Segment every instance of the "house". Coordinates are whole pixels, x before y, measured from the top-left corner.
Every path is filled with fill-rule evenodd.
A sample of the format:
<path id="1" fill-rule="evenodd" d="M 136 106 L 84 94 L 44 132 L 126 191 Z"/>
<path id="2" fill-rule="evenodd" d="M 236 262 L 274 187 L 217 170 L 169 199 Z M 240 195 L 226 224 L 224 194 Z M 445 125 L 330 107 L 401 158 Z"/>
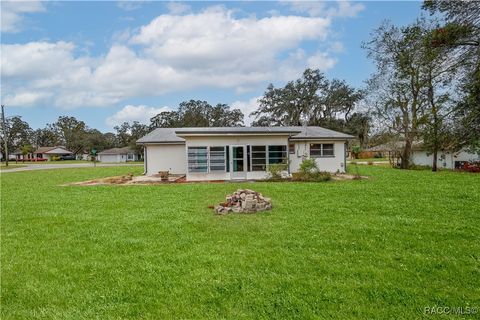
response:
<path id="1" fill-rule="evenodd" d="M 469 152 L 465 149 L 459 151 L 455 151 L 443 150 L 439 151 L 437 155 L 437 168 L 458 169 L 462 167 L 464 163 L 474 160 L 480 160 L 480 154 L 477 154 Z M 420 145 L 413 148 L 411 158 L 412 164 L 424 166 L 432 166 L 433 162 L 433 155 L 431 152 L 427 151 Z"/>
<path id="2" fill-rule="evenodd" d="M 105 150 L 97 154 L 97 160 L 101 162 L 118 162 L 137 161 L 141 159 L 141 157 L 136 151 L 129 147 L 125 147 L 121 148 L 114 148 Z"/>
<path id="3" fill-rule="evenodd" d="M 18 150 L 12 153 L 18 161 L 26 160 L 26 161 L 43 159 L 49 161 L 50 161 L 55 157 L 59 157 L 67 155 L 72 155 L 73 153 L 65 148 L 61 146 L 55 146 L 51 147 L 38 147 L 34 152 L 23 155 L 22 151 Z"/>
<path id="4" fill-rule="evenodd" d="M 201 180 L 263 179 L 267 177 L 267 169 L 270 164 L 288 163 L 288 174 L 299 170 L 300 163 L 307 158 L 314 158 L 320 170 L 332 172 L 345 172 L 346 160 L 346 142 L 353 136 L 319 127 L 201 127 L 199 128 L 158 128 L 137 141 L 137 144 L 144 145 L 144 166 L 146 175 L 154 175 L 161 171 L 169 171 L 169 173 L 186 175 L 186 179 L 190 181 Z"/>

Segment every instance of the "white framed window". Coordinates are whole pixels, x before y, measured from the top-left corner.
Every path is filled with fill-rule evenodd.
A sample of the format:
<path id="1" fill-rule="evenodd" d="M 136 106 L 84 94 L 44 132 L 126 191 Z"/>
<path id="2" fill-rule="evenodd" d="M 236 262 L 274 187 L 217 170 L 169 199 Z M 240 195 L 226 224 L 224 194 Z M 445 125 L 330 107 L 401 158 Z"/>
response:
<path id="1" fill-rule="evenodd" d="M 266 171 L 267 158 L 266 147 L 267 146 L 251 146 L 251 171 Z"/>
<path id="2" fill-rule="evenodd" d="M 204 172 L 204 173 L 208 172 L 208 148 L 206 147 L 188 147 L 188 171 L 194 173 L 198 172 L 199 173 Z"/>
<path id="3" fill-rule="evenodd" d="M 310 144 L 310 157 L 314 158 L 321 157 L 333 157 L 334 155 L 334 144 Z"/>
<path id="4" fill-rule="evenodd" d="M 215 146 L 213 147 L 209 147 L 209 167 L 210 171 L 221 171 L 225 172 L 226 170 L 226 147 L 224 146 Z"/>
<path id="5" fill-rule="evenodd" d="M 268 148 L 268 164 L 273 164 L 286 163 L 287 159 L 287 146 L 285 145 L 269 145 Z"/>

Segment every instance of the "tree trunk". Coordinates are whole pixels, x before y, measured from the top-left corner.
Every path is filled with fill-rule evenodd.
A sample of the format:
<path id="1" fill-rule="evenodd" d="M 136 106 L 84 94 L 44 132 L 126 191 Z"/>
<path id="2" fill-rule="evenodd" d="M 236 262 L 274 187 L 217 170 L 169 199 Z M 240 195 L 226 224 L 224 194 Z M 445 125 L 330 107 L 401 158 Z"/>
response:
<path id="1" fill-rule="evenodd" d="M 412 142 L 410 138 L 408 137 L 405 142 L 405 146 L 402 153 L 401 160 L 401 169 L 408 169 L 410 166 L 410 158 L 412 146 Z"/>
<path id="2" fill-rule="evenodd" d="M 438 151 L 436 147 L 435 148 L 433 151 L 433 156 L 432 171 L 435 172 L 437 171 L 437 165 Z"/>

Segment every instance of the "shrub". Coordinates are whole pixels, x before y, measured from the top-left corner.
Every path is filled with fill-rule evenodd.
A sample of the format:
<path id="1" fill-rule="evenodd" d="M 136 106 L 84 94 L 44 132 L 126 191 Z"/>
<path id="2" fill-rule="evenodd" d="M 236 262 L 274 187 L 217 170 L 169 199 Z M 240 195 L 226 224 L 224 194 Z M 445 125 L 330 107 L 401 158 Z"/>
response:
<path id="1" fill-rule="evenodd" d="M 317 162 L 313 159 L 304 159 L 301 164 L 300 163 L 299 169 L 301 173 L 306 174 L 316 172 L 320 171 L 319 170 L 317 164 Z"/>
<path id="2" fill-rule="evenodd" d="M 282 180 L 284 178 L 283 173 L 288 170 L 288 164 L 284 163 L 279 163 L 277 164 L 272 164 L 268 165 L 267 171 L 268 173 L 268 179 L 274 181 Z"/>
<path id="3" fill-rule="evenodd" d="M 316 161 L 313 159 L 304 159 L 300 165 L 299 172 L 292 174 L 293 181 L 305 181 L 316 182 L 327 181 L 331 179 L 331 174 L 327 172 L 321 172 L 318 168 Z"/>
<path id="4" fill-rule="evenodd" d="M 302 172 L 293 173 L 292 176 L 292 180 L 294 181 L 309 182 L 322 182 L 331 180 L 331 174 L 328 172 L 316 171 L 318 172 L 314 172 L 306 174 Z"/>

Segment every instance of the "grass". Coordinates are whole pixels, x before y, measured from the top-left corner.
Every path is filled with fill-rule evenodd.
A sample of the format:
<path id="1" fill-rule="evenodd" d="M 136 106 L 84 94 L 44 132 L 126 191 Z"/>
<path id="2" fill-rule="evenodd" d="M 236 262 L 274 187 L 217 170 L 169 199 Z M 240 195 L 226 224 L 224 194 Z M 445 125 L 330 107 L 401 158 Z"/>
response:
<path id="1" fill-rule="evenodd" d="M 353 163 L 354 162 L 387 162 L 389 161 L 388 158 L 367 158 L 363 159 L 349 159 L 348 161 Z"/>
<path id="2" fill-rule="evenodd" d="M 12 169 L 16 168 L 25 167 L 26 167 L 26 165 L 12 164 L 10 162 L 8 166 L 7 166 L 3 163 L 1 164 L 0 165 L 0 171 Z"/>
<path id="3" fill-rule="evenodd" d="M 176 184 L 156 186 L 119 186 L 61 187 L 65 183 L 130 173 L 141 174 L 142 167 L 83 168 L 10 173 L 1 176 L 1 319 L 239 319 L 296 318 L 371 319 L 417 319 L 430 317 L 423 314 L 424 307 L 432 306 L 480 308 L 480 175 L 450 172 L 409 171 L 369 166 L 359 166 L 360 173 L 371 179 L 321 183 Z M 253 215 L 214 216 L 207 205 L 217 203 L 238 187 L 252 188 L 274 199 L 272 212 Z M 479 318 L 479 313 L 458 318 Z"/>

